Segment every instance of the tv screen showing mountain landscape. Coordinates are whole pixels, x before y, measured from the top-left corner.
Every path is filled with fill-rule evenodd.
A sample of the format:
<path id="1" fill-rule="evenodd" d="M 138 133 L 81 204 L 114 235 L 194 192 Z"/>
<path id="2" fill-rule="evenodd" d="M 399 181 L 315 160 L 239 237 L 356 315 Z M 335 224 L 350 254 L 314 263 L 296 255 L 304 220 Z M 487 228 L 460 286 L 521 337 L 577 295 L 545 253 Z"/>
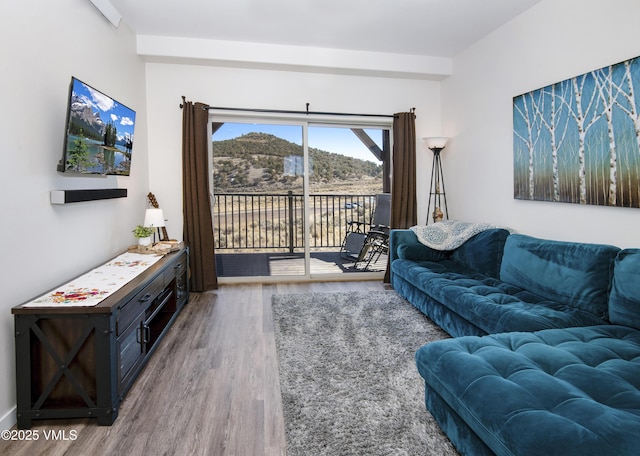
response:
<path id="1" fill-rule="evenodd" d="M 65 142 L 63 171 L 72 173 L 112 175 L 129 175 L 130 171 L 134 134 L 135 112 L 110 97 L 77 79 L 72 77 L 69 100 L 67 126 Z"/>

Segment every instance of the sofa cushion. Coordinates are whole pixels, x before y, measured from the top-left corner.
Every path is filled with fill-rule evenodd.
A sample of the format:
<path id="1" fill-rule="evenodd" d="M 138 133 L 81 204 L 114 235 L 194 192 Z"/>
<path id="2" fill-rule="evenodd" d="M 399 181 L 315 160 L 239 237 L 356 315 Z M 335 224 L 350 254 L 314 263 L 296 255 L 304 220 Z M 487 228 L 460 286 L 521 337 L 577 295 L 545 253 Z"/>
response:
<path id="1" fill-rule="evenodd" d="M 440 396 L 495 454 L 504 455 L 554 454 L 567 455 L 637 454 L 640 443 L 640 332 L 631 328 L 612 325 L 546 330 L 533 333 L 510 333 L 481 337 L 465 337 L 433 342 L 419 349 L 416 354 L 417 367 L 427 386 Z"/>
<path id="2" fill-rule="evenodd" d="M 545 240 L 523 235 L 515 234 L 508 237 L 505 244 L 500 273 L 500 279 L 549 299 L 580 308 L 604 318 L 607 314 L 608 295 L 614 260 L 620 248 L 608 245 L 579 243 Z"/>
<path id="3" fill-rule="evenodd" d="M 499 274 L 504 245 L 506 240 L 509 235 L 509 231 L 505 229 L 488 229 L 474 236 L 452 252 L 451 257 L 452 260 L 463 264 L 478 272 L 497 278 Z"/>
<path id="4" fill-rule="evenodd" d="M 439 261 L 449 258 L 450 252 L 434 250 L 422 244 L 403 244 L 397 247 L 397 258 L 418 261 Z"/>
<path id="5" fill-rule="evenodd" d="M 415 262 L 407 260 L 395 260 L 391 266 L 394 273 L 450 310 L 487 334 L 510 331 L 533 331 L 550 328 L 562 328 L 572 326 L 585 326 L 607 323 L 602 319 L 581 309 L 531 293 L 521 288 L 480 273 L 464 265 L 451 260 L 435 262 Z"/>
<path id="6" fill-rule="evenodd" d="M 615 260 L 613 281 L 609 301 L 609 320 L 613 323 L 640 329 L 640 249 L 626 249 L 619 252 Z"/>

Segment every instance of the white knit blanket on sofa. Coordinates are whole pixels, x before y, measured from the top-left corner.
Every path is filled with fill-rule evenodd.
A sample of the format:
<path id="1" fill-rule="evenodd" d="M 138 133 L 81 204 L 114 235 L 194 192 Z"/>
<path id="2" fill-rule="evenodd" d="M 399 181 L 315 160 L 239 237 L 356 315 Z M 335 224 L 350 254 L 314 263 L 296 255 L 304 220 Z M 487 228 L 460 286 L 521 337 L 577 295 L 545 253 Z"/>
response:
<path id="1" fill-rule="evenodd" d="M 455 220 L 446 220 L 429 225 L 417 225 L 409 228 L 416 234 L 419 242 L 433 249 L 446 251 L 455 249 L 472 237 L 485 230 L 497 228 L 507 229 L 508 231 L 513 232 L 511 229 L 487 223 L 482 223 L 466 222 Z"/>

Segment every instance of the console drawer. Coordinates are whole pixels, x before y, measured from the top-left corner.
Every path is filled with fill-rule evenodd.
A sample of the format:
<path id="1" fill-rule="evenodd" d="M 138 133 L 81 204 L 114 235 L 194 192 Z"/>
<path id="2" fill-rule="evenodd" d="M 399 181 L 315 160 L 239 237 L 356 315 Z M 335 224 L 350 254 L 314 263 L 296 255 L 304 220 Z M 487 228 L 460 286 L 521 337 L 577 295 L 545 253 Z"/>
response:
<path id="1" fill-rule="evenodd" d="M 164 272 L 165 280 L 165 285 L 169 284 L 174 278 L 179 276 L 183 274 L 187 269 L 187 256 L 185 252 Z"/>
<path id="2" fill-rule="evenodd" d="M 118 336 L 128 327 L 130 323 L 146 310 L 146 309 L 162 291 L 164 288 L 164 279 L 162 274 L 160 274 L 147 286 L 132 299 L 119 309 L 116 321 L 116 335 Z"/>

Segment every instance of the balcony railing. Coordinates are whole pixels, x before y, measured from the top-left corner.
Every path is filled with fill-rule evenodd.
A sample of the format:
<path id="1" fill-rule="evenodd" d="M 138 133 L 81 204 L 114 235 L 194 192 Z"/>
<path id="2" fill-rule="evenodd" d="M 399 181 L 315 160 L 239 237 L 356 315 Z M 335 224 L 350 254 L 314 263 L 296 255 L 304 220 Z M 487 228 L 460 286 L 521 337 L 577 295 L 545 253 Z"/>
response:
<path id="1" fill-rule="evenodd" d="M 240 194 L 219 193 L 214 196 L 214 220 L 215 248 L 231 250 L 285 250 L 292 252 L 304 248 L 304 196 L 290 191 L 286 193 L 274 194 L 244 193 Z M 356 195 L 312 194 L 309 198 L 310 248 L 339 248 L 345 236 L 349 222 L 358 222 L 366 225 L 370 224 L 375 208 L 375 195 Z"/>

